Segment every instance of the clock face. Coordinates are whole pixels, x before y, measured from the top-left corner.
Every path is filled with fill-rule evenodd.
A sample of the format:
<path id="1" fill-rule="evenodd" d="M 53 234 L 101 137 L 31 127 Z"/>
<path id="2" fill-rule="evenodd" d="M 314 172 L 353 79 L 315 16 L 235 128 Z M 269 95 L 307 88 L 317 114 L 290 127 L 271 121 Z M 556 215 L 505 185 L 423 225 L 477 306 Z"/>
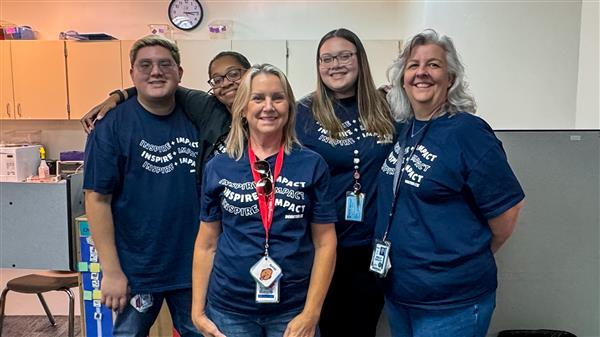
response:
<path id="1" fill-rule="evenodd" d="M 168 12 L 169 18 L 175 27 L 184 30 L 191 30 L 197 27 L 200 23 L 203 17 L 203 10 L 198 0 L 172 0 L 169 6 Z"/>

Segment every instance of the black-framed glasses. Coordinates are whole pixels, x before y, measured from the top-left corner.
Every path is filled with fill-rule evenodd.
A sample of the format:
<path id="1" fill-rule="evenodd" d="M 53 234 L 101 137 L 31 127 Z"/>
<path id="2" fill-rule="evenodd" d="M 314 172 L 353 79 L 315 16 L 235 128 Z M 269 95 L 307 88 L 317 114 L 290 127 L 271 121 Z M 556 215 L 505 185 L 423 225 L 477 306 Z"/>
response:
<path id="1" fill-rule="evenodd" d="M 321 64 L 324 65 L 332 65 L 333 61 L 337 59 L 339 65 L 347 64 L 351 62 L 352 57 L 357 53 L 355 52 L 345 51 L 336 55 L 326 54 L 321 55 L 319 58 Z"/>
<path id="2" fill-rule="evenodd" d="M 155 65 L 158 66 L 159 70 L 164 73 L 173 70 L 177 64 L 174 61 L 166 59 L 168 60 L 160 60 L 156 62 L 153 62 L 149 60 L 142 60 L 138 62 L 134 65 L 137 70 L 145 74 L 149 74 L 153 72 L 152 71 Z"/>
<path id="3" fill-rule="evenodd" d="M 207 83 L 213 88 L 219 87 L 223 85 L 225 78 L 227 78 L 230 82 L 234 82 L 240 79 L 244 73 L 246 69 L 238 68 L 237 68 L 229 70 L 224 76 L 216 76 L 208 80 Z"/>
<path id="4" fill-rule="evenodd" d="M 256 182 L 256 190 L 258 195 L 266 198 L 270 197 L 273 193 L 273 184 L 271 170 L 270 166 L 268 162 L 264 160 L 259 160 L 254 163 L 253 167 L 255 171 L 259 174 L 260 178 L 258 182 Z"/>

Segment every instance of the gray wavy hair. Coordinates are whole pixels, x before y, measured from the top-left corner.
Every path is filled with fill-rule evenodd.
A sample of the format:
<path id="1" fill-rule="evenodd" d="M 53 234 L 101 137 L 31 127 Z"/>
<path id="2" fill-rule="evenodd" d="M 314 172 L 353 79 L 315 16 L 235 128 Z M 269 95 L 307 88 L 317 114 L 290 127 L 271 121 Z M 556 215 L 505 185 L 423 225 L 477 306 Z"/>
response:
<path id="1" fill-rule="evenodd" d="M 423 45 L 434 44 L 440 46 L 445 52 L 448 71 L 452 85 L 448 91 L 447 100 L 441 112 L 451 114 L 461 111 L 474 114 L 476 111 L 476 104 L 473 96 L 469 93 L 468 84 L 465 79 L 465 74 L 464 67 L 454 46 L 452 39 L 445 35 L 439 35 L 434 29 L 427 29 L 422 32 L 412 37 L 408 40 L 399 56 L 390 67 L 387 72 L 388 79 L 392 85 L 392 89 L 388 92 L 387 97 L 394 118 L 398 121 L 405 121 L 414 117 L 414 112 L 403 86 L 403 81 L 406 63 L 415 47 Z"/>

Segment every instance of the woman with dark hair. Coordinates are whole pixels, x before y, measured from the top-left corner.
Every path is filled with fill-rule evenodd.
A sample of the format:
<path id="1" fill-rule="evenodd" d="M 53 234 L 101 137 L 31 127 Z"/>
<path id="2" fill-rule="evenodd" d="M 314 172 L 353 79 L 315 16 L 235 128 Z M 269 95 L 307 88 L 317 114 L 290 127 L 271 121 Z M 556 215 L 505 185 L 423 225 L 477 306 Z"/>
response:
<path id="1" fill-rule="evenodd" d="M 395 133 L 395 125 L 384 97 L 376 88 L 372 78 L 366 51 L 357 35 L 347 29 L 341 28 L 325 34 L 319 43 L 315 59 L 318 78 L 316 91 L 301 100 L 298 105 L 298 121 L 296 127 L 300 143 L 323 156 L 328 164 L 331 176 L 331 189 L 338 216 L 336 227 L 338 242 L 336 267 L 331 286 L 327 295 L 321 316 L 320 327 L 322 335 L 326 337 L 348 336 L 375 337 L 378 320 L 383 306 L 383 295 L 373 274 L 368 271 L 376 216 L 375 212 L 376 178 L 382 163 L 391 149 Z"/>
<path id="2" fill-rule="evenodd" d="M 328 196 L 329 176 L 326 163 L 318 154 L 299 145 L 294 128 L 296 117 L 295 100 L 290 86 L 284 74 L 272 65 L 265 64 L 252 66 L 241 81 L 232 109 L 232 127 L 226 141 L 226 153 L 216 155 L 206 166 L 203 185 L 200 228 L 194 249 L 192 320 L 200 332 L 206 337 L 311 337 L 319 335 L 317 325 L 322 306 L 332 275 L 335 262 L 336 240 L 334 223 L 337 215 Z"/>
<path id="3" fill-rule="evenodd" d="M 463 67 L 451 39 L 432 30 L 426 30 L 411 38 L 389 72 L 392 87 L 388 97 L 394 116 L 405 124 L 393 149 L 382 167 L 378 185 L 378 216 L 375 247 L 370 269 L 384 278 L 385 306 L 394 337 L 485 337 L 495 306 L 497 275 L 494 254 L 513 232 L 524 198 L 524 193 L 509 165 L 501 143 L 485 121 L 475 116 L 475 101 L 467 90 Z"/>

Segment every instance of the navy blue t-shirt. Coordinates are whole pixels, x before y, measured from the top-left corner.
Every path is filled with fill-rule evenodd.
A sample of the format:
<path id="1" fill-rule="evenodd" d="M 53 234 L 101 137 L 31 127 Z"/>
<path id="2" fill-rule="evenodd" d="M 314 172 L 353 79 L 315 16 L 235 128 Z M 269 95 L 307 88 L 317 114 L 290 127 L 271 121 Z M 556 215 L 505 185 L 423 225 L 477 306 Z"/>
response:
<path id="1" fill-rule="evenodd" d="M 178 106 L 169 116 L 156 116 L 144 109 L 134 97 L 119 105 L 97 124 L 87 141 L 85 159 L 84 189 L 112 195 L 112 210 L 115 233 L 115 242 L 122 269 L 127 277 L 133 293 L 157 292 L 191 287 L 191 272 L 194 242 L 199 224 L 199 196 L 195 174 L 198 136 L 196 129 Z"/>
<path id="2" fill-rule="evenodd" d="M 207 300 L 218 309 L 251 315 L 279 313 L 302 308 L 305 303 L 314 255 L 314 248 L 311 236 L 311 223 L 318 224 L 334 223 L 336 219 L 333 203 L 328 198 L 329 177 L 326 164 L 319 155 L 305 148 L 295 147 L 291 153 L 284 156 L 282 170 L 275 184 L 276 192 L 275 211 L 269 237 L 269 254 L 282 269 L 283 276 L 280 280 L 280 302 L 276 304 L 256 304 L 255 299 L 255 281 L 248 270 L 264 255 L 265 233 L 259 210 L 258 201 L 247 153 L 238 161 L 225 154 L 218 154 L 207 163 L 203 178 L 201 218 L 204 222 L 221 221 L 222 231 L 219 238 L 208 289 Z M 267 159 L 274 171 L 276 155 Z"/>
<path id="3" fill-rule="evenodd" d="M 497 287 L 497 271 L 494 258 L 490 248 L 492 234 L 487 220 L 500 215 L 524 199 L 523 191 L 509 165 L 501 143 L 487 123 L 478 117 L 467 113 L 458 113 L 454 115 L 445 115 L 430 122 L 429 128 L 424 122 L 416 121 L 413 129 L 411 120 L 407 125 L 406 144 L 403 159 L 408 162 L 399 181 L 400 187 L 388 238 L 391 243 L 391 269 L 385 279 L 385 290 L 388 298 L 406 305 L 429 309 L 434 308 L 448 308 L 470 304 Z M 377 238 L 381 239 L 386 227 L 393 198 L 394 171 L 401 146 L 397 143 L 382 167 L 379 179 Z"/>
<path id="4" fill-rule="evenodd" d="M 299 101 L 296 131 L 300 142 L 305 146 L 321 155 L 327 163 L 330 171 L 332 196 L 335 201 L 338 218 L 336 225 L 336 230 L 338 241 L 338 246 L 349 246 L 370 245 L 373 237 L 373 231 L 376 220 L 376 211 L 375 198 L 377 177 L 382 164 L 393 145 L 393 134 L 387 143 L 381 142 L 375 134 L 367 133 L 359 120 L 358 104 L 355 96 L 350 98 L 342 99 L 334 105 L 334 111 L 344 127 L 345 134 L 343 138 L 337 139 L 330 137 L 328 132 L 314 119 L 311 109 L 312 103 L 309 97 Z M 346 192 L 353 190 L 354 181 L 354 150 L 358 150 L 360 180 L 361 190 L 365 195 L 363 222 L 349 221 L 345 220 Z"/>

